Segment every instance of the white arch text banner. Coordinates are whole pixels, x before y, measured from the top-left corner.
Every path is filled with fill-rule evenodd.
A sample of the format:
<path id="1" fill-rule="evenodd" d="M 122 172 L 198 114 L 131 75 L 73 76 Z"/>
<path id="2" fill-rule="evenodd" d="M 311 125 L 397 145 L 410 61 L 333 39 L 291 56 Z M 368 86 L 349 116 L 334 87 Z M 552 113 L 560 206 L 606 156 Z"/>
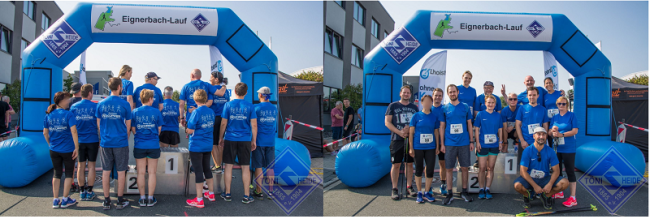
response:
<path id="1" fill-rule="evenodd" d="M 457 13 L 435 13 L 434 11 L 431 15 L 431 40 L 474 40 L 497 41 L 524 41 L 551 42 L 553 34 L 553 24 L 551 15 L 528 15 L 506 14 Z"/>
<path id="2" fill-rule="evenodd" d="M 110 5 L 93 5 L 91 15 L 92 33 L 125 33 L 148 34 L 198 35 L 199 36 L 216 36 L 218 28 L 218 15 L 216 9 L 168 7 L 142 6 Z"/>

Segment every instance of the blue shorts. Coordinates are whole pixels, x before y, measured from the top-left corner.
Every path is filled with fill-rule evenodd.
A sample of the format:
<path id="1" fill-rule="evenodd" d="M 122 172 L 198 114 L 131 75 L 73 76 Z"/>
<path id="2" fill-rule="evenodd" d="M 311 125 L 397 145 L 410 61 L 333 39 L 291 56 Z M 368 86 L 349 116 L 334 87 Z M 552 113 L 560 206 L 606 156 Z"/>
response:
<path id="1" fill-rule="evenodd" d="M 343 131 L 343 127 L 332 127 L 332 132 L 333 134 L 332 139 L 335 140 L 333 141 L 338 140 L 342 138 Z"/>
<path id="2" fill-rule="evenodd" d="M 252 161 L 251 166 L 253 169 L 260 168 L 264 168 L 268 167 L 275 158 L 275 147 L 259 147 L 259 146 L 253 151 L 252 152 Z"/>
<path id="3" fill-rule="evenodd" d="M 543 188 L 550 181 L 551 177 L 550 175 L 547 176 L 541 179 L 533 179 L 534 182 L 538 185 Z M 533 189 L 533 188 L 523 177 L 519 176 L 516 180 L 515 178 L 514 184 L 516 184 L 518 182 L 522 184 L 526 189 Z M 559 176 L 553 185 L 553 187 L 557 186 L 557 184 L 564 178 L 561 176 Z"/>
<path id="4" fill-rule="evenodd" d="M 142 158 L 156 159 L 160 158 L 161 154 L 161 150 L 159 149 L 146 149 L 134 148 L 133 150 L 133 154 L 135 159 L 144 159 Z"/>
<path id="5" fill-rule="evenodd" d="M 492 156 L 498 156 L 499 152 L 500 152 L 498 147 L 492 148 L 486 148 L 482 147 L 480 151 L 477 154 L 478 157 L 485 157 L 489 155 Z"/>

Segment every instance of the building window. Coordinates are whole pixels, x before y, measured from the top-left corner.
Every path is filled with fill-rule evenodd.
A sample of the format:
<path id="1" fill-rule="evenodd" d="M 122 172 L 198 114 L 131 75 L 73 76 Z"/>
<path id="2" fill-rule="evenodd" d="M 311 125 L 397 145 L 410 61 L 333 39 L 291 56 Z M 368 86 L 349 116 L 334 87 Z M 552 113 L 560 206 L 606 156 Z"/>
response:
<path id="1" fill-rule="evenodd" d="M 356 66 L 360 68 L 363 68 L 362 63 L 363 63 L 364 51 L 360 48 L 356 46 L 353 43 L 352 47 L 351 64 Z"/>
<path id="2" fill-rule="evenodd" d="M 50 21 L 51 21 L 49 17 L 44 13 L 42 15 L 42 20 L 41 27 L 43 31 L 47 30 L 50 26 Z"/>
<path id="3" fill-rule="evenodd" d="M 22 39 L 21 44 L 21 52 L 23 52 L 26 48 L 26 47 L 30 45 L 30 42 L 26 41 L 28 40 Z"/>
<path id="4" fill-rule="evenodd" d="M 7 28 L 3 26 L 0 26 L 0 31 L 1 29 L 0 36 L 0 50 L 10 53 L 11 53 L 11 47 L 12 31 Z"/>
<path id="5" fill-rule="evenodd" d="M 33 1 L 28 1 L 23 3 L 23 12 L 29 17 L 33 20 L 34 20 L 35 4 Z"/>
<path id="6" fill-rule="evenodd" d="M 389 34 L 386 30 L 384 33 L 384 39 L 388 37 Z"/>
<path id="7" fill-rule="evenodd" d="M 354 4 L 354 8 L 353 15 L 354 19 L 360 23 L 361 25 L 365 26 L 364 20 L 365 14 L 365 8 L 363 8 L 360 4 L 360 3 L 355 1 Z"/>
<path id="8" fill-rule="evenodd" d="M 341 51 L 342 39 L 341 35 L 337 33 L 330 29 L 327 29 L 325 33 L 325 52 L 326 52 L 336 57 L 341 58 Z"/>
<path id="9" fill-rule="evenodd" d="M 377 21 L 373 18 L 372 20 L 371 27 L 371 32 L 374 37 L 378 39 L 379 39 L 380 26 Z"/>
<path id="10" fill-rule="evenodd" d="M 343 8 L 345 8 L 343 2 L 344 1 L 334 1 L 334 2 Z"/>

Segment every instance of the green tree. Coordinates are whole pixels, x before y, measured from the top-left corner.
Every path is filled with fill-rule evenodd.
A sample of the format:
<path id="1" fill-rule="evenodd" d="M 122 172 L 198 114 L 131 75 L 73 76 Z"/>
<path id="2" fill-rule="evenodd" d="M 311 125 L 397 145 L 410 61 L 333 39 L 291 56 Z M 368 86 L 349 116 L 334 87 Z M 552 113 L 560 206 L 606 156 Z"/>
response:
<path id="1" fill-rule="evenodd" d="M 343 101 L 343 99 L 348 98 L 350 101 L 350 105 L 355 109 L 359 109 L 362 105 L 362 93 L 363 89 L 361 84 L 356 84 L 358 85 L 347 85 L 344 89 L 339 92 L 333 93 L 331 99 L 332 97 L 332 106 L 336 106 L 334 105 L 336 101 Z"/>
<path id="2" fill-rule="evenodd" d="M 11 97 L 10 98 L 10 103 L 9 103 L 16 112 L 19 112 L 20 108 L 21 90 L 21 81 L 17 79 L 12 84 L 8 84 L 2 91 L 2 95 Z"/>
<path id="3" fill-rule="evenodd" d="M 508 97 L 500 96 L 500 99 L 502 104 L 502 108 L 508 107 L 507 99 L 506 98 Z"/>
<path id="4" fill-rule="evenodd" d="M 627 80 L 625 81 L 632 83 L 642 85 L 648 85 L 648 75 L 635 75 L 634 77 Z"/>
<path id="5" fill-rule="evenodd" d="M 73 76 L 72 78 L 70 74 L 69 74 L 67 78 L 63 80 L 64 84 L 63 85 L 64 92 L 68 93 L 69 94 L 70 90 L 71 92 L 72 84 L 74 81 Z"/>
<path id="6" fill-rule="evenodd" d="M 317 82 L 323 82 L 323 74 L 319 72 L 309 71 L 307 72 L 303 71 L 303 72 L 295 76 L 295 78 Z"/>
<path id="7" fill-rule="evenodd" d="M 177 102 L 181 101 L 180 100 L 180 94 L 178 90 L 174 90 L 172 96 L 172 100 L 176 101 Z"/>

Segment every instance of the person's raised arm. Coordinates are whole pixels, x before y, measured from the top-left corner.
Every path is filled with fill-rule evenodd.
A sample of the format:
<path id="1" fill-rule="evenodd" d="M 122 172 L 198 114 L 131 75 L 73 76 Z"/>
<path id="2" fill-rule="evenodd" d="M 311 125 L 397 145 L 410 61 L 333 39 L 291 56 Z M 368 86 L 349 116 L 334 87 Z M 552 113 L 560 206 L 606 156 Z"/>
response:
<path id="1" fill-rule="evenodd" d="M 213 94 L 217 96 L 221 97 L 225 95 L 227 88 L 226 90 L 226 86 L 221 86 L 221 88 L 220 89 L 215 91 Z"/>
<path id="2" fill-rule="evenodd" d="M 206 107 L 209 107 L 207 108 L 211 107 L 212 103 L 213 105 L 213 100 L 208 100 L 206 103 Z"/>

